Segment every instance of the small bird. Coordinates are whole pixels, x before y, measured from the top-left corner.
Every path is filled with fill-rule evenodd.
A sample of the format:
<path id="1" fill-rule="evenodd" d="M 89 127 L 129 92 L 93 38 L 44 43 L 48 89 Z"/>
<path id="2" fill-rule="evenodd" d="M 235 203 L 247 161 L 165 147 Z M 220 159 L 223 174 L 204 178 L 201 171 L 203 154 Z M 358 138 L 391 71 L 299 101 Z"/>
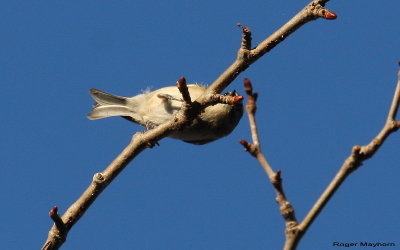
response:
<path id="1" fill-rule="evenodd" d="M 87 117 L 92 120 L 115 116 L 120 116 L 145 127 L 149 129 L 154 128 L 161 124 L 171 120 L 175 114 L 179 111 L 183 102 L 181 94 L 176 86 L 161 88 L 151 92 L 148 91 L 130 98 L 113 95 L 96 89 L 91 89 L 90 93 L 92 97 L 96 102 L 93 106 L 93 110 L 89 113 Z M 243 114 L 243 103 L 240 101 L 233 104 L 225 104 L 219 103 L 205 108 L 203 112 L 194 119 L 191 125 L 180 131 L 175 131 L 170 134 L 169 137 L 181 140 L 190 143 L 200 145 L 208 143 L 230 134 L 239 122 Z M 206 91 L 207 87 L 197 84 L 188 84 L 187 87 L 192 100 L 196 99 Z M 238 96 L 235 90 L 224 94 L 228 96 Z"/>

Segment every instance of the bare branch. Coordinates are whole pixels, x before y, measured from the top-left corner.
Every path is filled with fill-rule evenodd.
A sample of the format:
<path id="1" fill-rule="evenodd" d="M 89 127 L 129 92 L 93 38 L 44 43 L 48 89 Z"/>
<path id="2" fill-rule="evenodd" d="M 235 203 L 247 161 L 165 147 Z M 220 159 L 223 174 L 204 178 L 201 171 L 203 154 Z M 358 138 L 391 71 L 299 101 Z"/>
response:
<path id="1" fill-rule="evenodd" d="M 177 82 L 176 84 L 178 88 L 182 95 L 183 99 L 186 103 L 187 104 L 191 104 L 191 99 L 186 83 L 186 79 L 183 77 L 181 77 Z"/>
<path id="2" fill-rule="evenodd" d="M 246 106 L 246 110 L 248 114 L 251 132 L 253 144 L 255 144 L 259 149 L 260 147 L 258 133 L 255 120 L 255 114 L 257 109 L 256 102 L 258 95 L 258 93 L 253 93 L 253 89 L 250 81 L 248 78 L 244 78 L 244 88 L 248 97 L 248 100 Z"/>
<path id="3" fill-rule="evenodd" d="M 291 237 L 289 234 L 293 233 L 293 229 L 298 225 L 295 215 L 294 209 L 291 204 L 286 197 L 283 189 L 281 175 L 281 171 L 279 170 L 275 173 L 263 154 L 260 147 L 259 138 L 257 127 L 255 119 L 257 93 L 253 93 L 252 85 L 249 79 L 245 78 L 244 81 L 244 87 L 247 94 L 248 100 L 246 106 L 246 110 L 248 115 L 253 142 L 254 143 L 250 143 L 244 140 L 239 141 L 251 155 L 255 157 L 263 168 L 270 180 L 270 181 L 274 188 L 276 195 L 276 201 L 279 206 L 281 214 L 285 220 L 286 228 L 286 237 L 287 239 Z"/>
<path id="4" fill-rule="evenodd" d="M 238 75 L 249 67 L 253 63 L 285 39 L 291 34 L 303 25 L 311 21 L 321 17 L 327 19 L 332 20 L 336 18 L 336 14 L 324 8 L 325 4 L 330 0 L 313 0 L 284 25 L 266 39 L 259 44 L 254 49 L 250 49 L 251 43 L 251 34 L 250 29 L 240 24 L 237 25 L 243 30 L 243 37 L 240 49 L 238 51 L 236 60 L 215 80 L 209 88 L 209 93 L 221 93 Z"/>
<path id="5" fill-rule="evenodd" d="M 396 119 L 397 114 L 399 106 L 400 100 L 400 70 L 398 73 L 398 81 L 392 103 L 389 111 L 388 114 L 387 120 L 388 122 L 395 121 Z M 400 60 L 399 62 L 399 67 L 400 65 Z"/>
<path id="6" fill-rule="evenodd" d="M 61 231 L 65 231 L 66 229 L 66 227 L 64 223 L 60 217 L 58 213 L 58 208 L 59 207 L 55 206 L 50 210 L 49 215 L 54 222 L 55 222 L 55 226 Z"/>
<path id="7" fill-rule="evenodd" d="M 400 70 L 398 73 L 398 80 L 392 103 L 390 107 L 385 125 L 375 138 L 369 144 L 362 146 L 357 145 L 353 147 L 351 155 L 346 159 L 341 168 L 323 193 L 300 224 L 296 221 L 294 208 L 287 200 L 283 190 L 280 171 L 274 172 L 261 151 L 256 123 L 255 121 L 256 103 L 257 95 L 253 93 L 253 89 L 250 80 L 244 78 L 244 87 L 248 97 L 246 108 L 248 114 L 253 143 L 242 140 L 240 142 L 250 154 L 257 158 L 260 164 L 264 169 L 273 185 L 277 196 L 276 200 L 280 206 L 280 211 L 286 222 L 286 239 L 284 247 L 285 250 L 295 249 L 298 243 L 309 227 L 330 199 L 346 178 L 366 160 L 373 156 L 383 143 L 388 136 L 400 128 L 400 121 L 395 121 L 400 102 Z"/>
<path id="8" fill-rule="evenodd" d="M 400 121 L 395 121 L 400 102 L 400 70 L 398 76 L 398 80 L 392 103 L 389 110 L 387 120 L 383 128 L 373 140 L 369 144 L 362 146 L 357 145 L 353 147 L 350 155 L 344 162 L 342 166 L 336 175 L 307 214 L 304 219 L 297 227 L 293 228 L 292 237 L 285 242 L 285 249 L 295 249 L 296 246 L 301 238 L 315 219 L 325 206 L 329 200 L 344 181 L 350 174 L 363 164 L 364 161 L 372 157 L 382 145 L 387 137 L 398 129 L 400 128 Z"/>
<path id="9" fill-rule="evenodd" d="M 64 243 L 69 231 L 76 222 L 80 219 L 90 206 L 101 193 L 136 156 L 145 149 L 149 147 L 153 147 L 156 142 L 166 136 L 173 131 L 181 129 L 192 121 L 187 116 L 187 114 L 195 114 L 200 112 L 201 108 L 197 106 L 195 107 L 184 103 L 181 109 L 170 122 L 165 123 L 144 132 L 139 132 L 135 134 L 129 144 L 114 160 L 103 172 L 94 174 L 93 180 L 89 186 L 79 198 L 79 199 L 72 204 L 63 215 L 61 219 L 65 226 L 65 230 L 60 230 L 61 222 L 57 219 L 58 223 L 52 227 L 49 233 L 48 238 L 42 249 L 57 249 Z M 193 109 L 189 113 L 188 109 Z"/>
<path id="10" fill-rule="evenodd" d="M 56 241 L 63 242 L 66 240 L 66 236 L 68 231 L 66 226 L 62 220 L 58 213 L 58 208 L 59 207 L 55 206 L 50 210 L 49 215 L 50 217 L 54 222 L 55 223 L 53 227 L 56 230 L 50 230 L 49 235 L 52 234 L 52 238 L 54 238 L 58 240 Z M 44 250 L 50 249 L 54 249 L 55 246 L 53 241 L 47 241 L 42 248 Z"/>
<path id="11" fill-rule="evenodd" d="M 226 98 L 216 94 L 220 93 L 243 71 L 259 58 L 269 51 L 301 26 L 309 21 L 321 17 L 332 19 L 332 14 L 324 14 L 324 4 L 330 0 L 314 0 L 309 4 L 286 24 L 253 49 L 251 49 L 251 33 L 249 29 L 240 25 L 243 31 L 243 37 L 241 46 L 238 52 L 237 58 L 233 64 L 215 80 L 213 84 L 208 88 L 207 92 L 197 99 L 196 102 L 191 102 L 190 96 L 185 88 L 186 85 L 184 79 L 178 80 L 178 86 L 182 94 L 184 102 L 181 109 L 174 117 L 171 121 L 167 122 L 145 132 L 136 133 L 129 144 L 103 172 L 95 174 L 92 182 L 77 201 L 71 205 L 63 215 L 59 219 L 55 217 L 58 222 L 53 226 L 49 232 L 48 238 L 42 249 L 58 249 L 64 242 L 69 231 L 73 226 L 83 215 L 99 195 L 128 164 L 140 153 L 145 149 L 153 146 L 161 139 L 167 136 L 172 132 L 183 128 L 189 124 L 201 111 L 204 107 L 217 103 L 215 102 L 233 103 L 241 100 L 240 97 Z M 278 183 L 281 181 L 272 170 L 262 154 L 257 154 L 260 162 L 263 162 L 265 170 L 272 181 Z M 65 230 L 59 230 L 62 223 L 65 225 Z M 170 98 L 169 96 L 161 95 L 160 98 Z M 276 188 L 277 192 L 283 192 Z"/>
<path id="12" fill-rule="evenodd" d="M 238 23 L 237 26 L 241 28 L 243 32 L 242 33 L 242 38 L 241 49 L 251 50 L 251 42 L 252 41 L 251 32 L 249 28 L 242 25 L 243 24 Z"/>

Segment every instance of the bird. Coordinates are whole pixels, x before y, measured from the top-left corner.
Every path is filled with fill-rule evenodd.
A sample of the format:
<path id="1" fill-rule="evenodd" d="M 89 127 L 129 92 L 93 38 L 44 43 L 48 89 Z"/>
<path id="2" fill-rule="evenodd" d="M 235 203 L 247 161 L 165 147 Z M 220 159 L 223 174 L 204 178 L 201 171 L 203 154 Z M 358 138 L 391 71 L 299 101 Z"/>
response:
<path id="1" fill-rule="evenodd" d="M 181 94 L 176 86 L 170 86 L 158 89 L 154 91 L 145 91 L 141 94 L 131 97 L 126 97 L 110 94 L 97 89 L 90 89 L 90 95 L 95 101 L 92 111 L 87 116 L 91 121 L 108 117 L 119 116 L 150 129 L 154 128 L 172 119 L 181 108 L 183 101 Z M 193 122 L 182 130 L 173 131 L 168 137 L 181 140 L 185 142 L 198 145 L 202 145 L 217 140 L 230 134 L 238 124 L 243 114 L 243 105 L 241 100 L 232 104 L 218 103 L 214 105 L 207 106 L 193 121 Z M 196 99 L 200 96 L 207 90 L 206 86 L 198 84 L 188 84 L 187 87 L 192 100 Z M 239 96 L 235 90 L 224 94 L 226 96 Z"/>

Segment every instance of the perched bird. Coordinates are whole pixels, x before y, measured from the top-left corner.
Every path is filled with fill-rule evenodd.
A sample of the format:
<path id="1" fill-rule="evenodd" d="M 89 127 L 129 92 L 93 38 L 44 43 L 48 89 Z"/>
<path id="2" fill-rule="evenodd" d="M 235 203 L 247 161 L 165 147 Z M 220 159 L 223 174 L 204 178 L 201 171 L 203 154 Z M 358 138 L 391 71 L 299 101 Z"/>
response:
<path id="1" fill-rule="evenodd" d="M 96 89 L 91 89 L 90 93 L 95 102 L 93 109 L 87 116 L 90 120 L 94 120 L 114 116 L 120 116 L 150 129 L 168 121 L 179 111 L 183 102 L 181 94 L 176 86 L 161 88 L 151 92 L 145 92 L 130 98 L 113 95 Z M 241 101 L 234 104 L 221 104 L 221 103 L 206 107 L 202 113 L 193 121 L 191 125 L 180 131 L 175 131 L 170 134 L 169 137 L 185 141 L 186 142 L 199 145 L 208 143 L 230 134 L 239 122 L 243 114 L 243 105 Z M 206 91 L 206 87 L 198 84 L 188 84 L 187 86 L 192 100 L 196 99 Z M 224 94 L 230 96 L 238 96 L 237 92 L 234 91 Z"/>

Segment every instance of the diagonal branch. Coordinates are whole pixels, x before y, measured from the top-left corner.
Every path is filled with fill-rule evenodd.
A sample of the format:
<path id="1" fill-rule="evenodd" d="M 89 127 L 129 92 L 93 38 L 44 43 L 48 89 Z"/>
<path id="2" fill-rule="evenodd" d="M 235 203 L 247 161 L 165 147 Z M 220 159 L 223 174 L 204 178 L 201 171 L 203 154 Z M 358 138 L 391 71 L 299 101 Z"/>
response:
<path id="1" fill-rule="evenodd" d="M 369 144 L 362 146 L 357 145 L 353 147 L 351 155 L 345 161 L 339 171 L 308 213 L 300 224 L 296 221 L 294 208 L 287 200 L 284 193 L 280 176 L 281 171 L 274 172 L 261 151 L 255 118 L 257 94 L 252 92 L 252 87 L 250 82 L 246 77 L 244 80 L 245 89 L 248 97 L 246 108 L 249 120 L 253 143 L 242 140 L 240 142 L 250 154 L 257 158 L 272 183 L 277 196 L 276 200 L 280 206 L 281 213 L 285 220 L 286 224 L 286 231 L 285 229 L 286 239 L 284 249 L 289 250 L 295 249 L 297 245 L 309 227 L 325 206 L 329 200 L 344 181 L 350 174 L 363 164 L 364 161 L 372 157 L 382 145 L 388 136 L 400 128 L 400 122 L 396 118 L 400 103 L 400 70 L 398 73 L 398 80 L 392 103 L 390 107 L 385 125 L 375 138 Z"/>
<path id="2" fill-rule="evenodd" d="M 154 146 L 157 141 L 165 137 L 173 131 L 181 129 L 193 120 L 188 118 L 188 113 L 193 117 L 201 111 L 201 106 L 192 106 L 190 101 L 190 96 L 187 90 L 186 81 L 183 77 L 177 83 L 179 89 L 182 91 L 183 99 L 190 102 L 190 103 L 184 102 L 181 109 L 172 120 L 146 132 L 139 132 L 135 134 L 129 144 L 111 163 L 103 172 L 95 174 L 91 183 L 87 189 L 83 193 L 67 210 L 60 218 L 57 213 L 57 209 L 53 208 L 50 212 L 50 215 L 56 223 L 51 229 L 47 240 L 42 249 L 57 249 L 65 242 L 68 232 L 73 226 L 83 215 L 100 194 L 137 155 L 145 149 Z"/>
<path id="3" fill-rule="evenodd" d="M 211 104 L 222 103 L 231 101 L 231 103 L 240 101 L 243 97 L 239 96 L 232 97 L 234 100 L 216 99 L 213 95 L 203 103 L 199 105 L 194 105 L 188 91 L 185 78 L 181 77 L 177 82 L 177 86 L 181 93 L 184 101 L 180 110 L 171 121 L 160 125 L 155 128 L 142 132 L 136 133 L 129 144 L 110 164 L 103 172 L 95 174 L 91 183 L 87 189 L 83 193 L 67 210 L 60 218 L 57 213 L 58 208 L 53 208 L 50 212 L 51 218 L 55 221 L 55 225 L 50 229 L 48 239 L 41 249 L 57 249 L 65 242 L 68 232 L 83 215 L 101 193 L 137 155 L 147 148 L 153 147 L 158 141 L 167 136 L 174 131 L 182 129 L 190 123 L 201 111 L 205 107 Z"/>
<path id="4" fill-rule="evenodd" d="M 341 168 L 328 186 L 310 210 L 303 220 L 297 227 L 293 228 L 292 237 L 285 242 L 285 249 L 294 249 L 301 238 L 315 219 L 325 206 L 329 200 L 344 181 L 350 174 L 363 164 L 364 161 L 372 157 L 382 145 L 388 136 L 400 128 L 400 121 L 395 121 L 400 102 L 400 70 L 398 73 L 398 80 L 392 103 L 389 110 L 387 119 L 383 128 L 373 140 L 369 144 L 362 146 L 357 145 L 353 147 L 351 154 L 344 162 Z"/>
<path id="5" fill-rule="evenodd" d="M 78 200 L 68 208 L 66 212 L 60 217 L 61 221 L 57 219 L 56 223 L 49 232 L 48 238 L 41 249 L 57 249 L 65 242 L 68 232 L 73 226 L 83 215 L 100 194 L 137 155 L 147 148 L 152 147 L 160 140 L 168 135 L 173 131 L 184 128 L 199 114 L 204 107 L 220 102 L 231 103 L 239 100 L 237 96 L 235 100 L 225 99 L 217 94 L 221 93 L 237 76 L 259 58 L 265 54 L 304 24 L 312 20 L 322 17 L 326 19 L 335 19 L 336 15 L 324 8 L 325 3 L 330 0 L 313 0 L 302 10 L 286 24 L 268 38 L 251 50 L 251 34 L 250 30 L 242 26 L 243 34 L 242 44 L 238 52 L 237 58 L 227 70 L 220 75 L 208 89 L 206 93 L 199 97 L 195 102 L 191 102 L 190 96 L 188 96 L 184 88 L 179 88 L 183 96 L 184 102 L 181 109 L 172 120 L 157 127 L 144 132 L 136 133 L 129 144 L 103 172 L 95 174 L 91 183 Z M 275 174 L 274 180 L 280 180 L 279 174 Z M 65 230 L 60 228 L 63 223 L 65 226 Z M 183 83 L 179 79 L 178 84 Z"/>
<path id="6" fill-rule="evenodd" d="M 160 139 L 166 136 L 171 132 L 187 123 L 188 119 L 186 119 L 184 115 L 177 115 L 175 120 L 168 122 L 148 131 L 136 133 L 129 144 L 114 160 L 103 172 L 97 173 L 95 174 L 91 183 L 87 189 L 83 193 L 67 210 L 62 216 L 61 219 L 65 226 L 65 230 L 60 230 L 57 223 L 50 229 L 48 237 L 42 249 L 57 249 L 65 242 L 68 232 L 83 215 L 101 193 L 136 156 L 145 149 L 153 146 Z M 185 112 L 183 107 L 179 114 Z"/>
<path id="7" fill-rule="evenodd" d="M 237 25 L 243 30 L 243 35 L 242 44 L 237 54 L 237 58 L 212 84 L 209 88 L 209 93 L 221 93 L 238 75 L 249 67 L 253 63 L 268 52 L 285 39 L 299 28 L 305 24 L 320 17 L 325 19 L 332 20 L 337 18 L 336 14 L 323 7 L 330 0 L 313 0 L 284 25 L 271 35 L 252 49 L 250 48 L 251 44 L 251 34 L 250 29 L 240 24 Z"/>

